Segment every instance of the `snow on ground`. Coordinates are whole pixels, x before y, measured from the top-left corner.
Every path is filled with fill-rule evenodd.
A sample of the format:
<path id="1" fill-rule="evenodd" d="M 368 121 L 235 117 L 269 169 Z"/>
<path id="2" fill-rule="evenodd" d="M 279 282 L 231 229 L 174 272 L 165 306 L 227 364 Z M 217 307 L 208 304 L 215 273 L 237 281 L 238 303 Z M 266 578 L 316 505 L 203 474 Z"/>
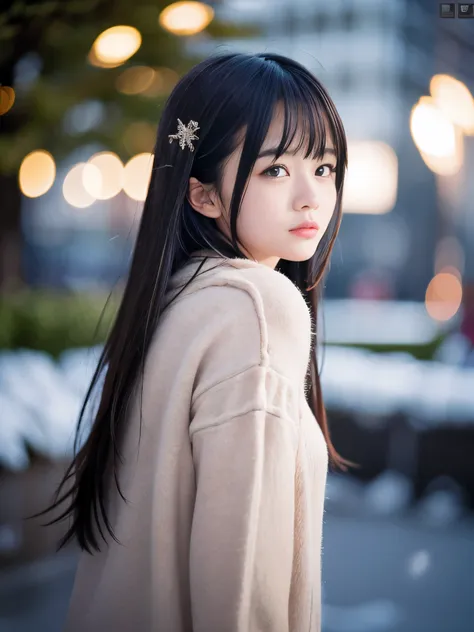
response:
<path id="1" fill-rule="evenodd" d="M 443 423 L 474 423 L 474 367 L 464 367 L 433 361 L 420 361 L 407 354 L 378 354 L 359 349 L 327 346 L 320 364 L 325 401 L 328 408 L 358 414 L 390 415 L 398 412 L 414 419 L 426 427 Z M 26 350 L 0 352 L 0 464 L 12 470 L 18 470 L 28 466 L 27 444 L 34 452 L 53 458 L 72 454 L 74 435 L 81 406 L 101 352 L 100 346 L 94 348 L 67 350 L 56 363 L 43 352 Z"/>

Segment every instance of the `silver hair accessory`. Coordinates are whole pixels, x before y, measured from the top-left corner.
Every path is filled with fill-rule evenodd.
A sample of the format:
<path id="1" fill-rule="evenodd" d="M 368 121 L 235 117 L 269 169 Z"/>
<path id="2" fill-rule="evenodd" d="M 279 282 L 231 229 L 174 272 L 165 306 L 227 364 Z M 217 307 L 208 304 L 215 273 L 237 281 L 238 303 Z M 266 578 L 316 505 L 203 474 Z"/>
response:
<path id="1" fill-rule="evenodd" d="M 199 129 L 198 123 L 192 120 L 188 124 L 186 127 L 178 117 L 178 133 L 169 135 L 169 142 L 171 143 L 175 140 L 179 139 L 179 144 L 182 150 L 184 150 L 186 145 L 187 145 L 192 153 L 194 151 L 194 147 L 191 141 L 200 139 L 193 133 Z"/>

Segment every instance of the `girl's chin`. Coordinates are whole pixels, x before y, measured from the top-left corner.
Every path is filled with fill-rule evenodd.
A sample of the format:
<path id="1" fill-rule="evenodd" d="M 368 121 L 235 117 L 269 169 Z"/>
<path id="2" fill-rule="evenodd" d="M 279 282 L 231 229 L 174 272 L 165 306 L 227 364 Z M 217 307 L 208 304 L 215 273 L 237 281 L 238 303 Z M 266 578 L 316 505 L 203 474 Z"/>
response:
<path id="1" fill-rule="evenodd" d="M 300 262 L 309 260 L 313 257 L 317 249 L 318 244 L 312 243 L 307 242 L 307 243 L 297 248 L 291 248 L 286 257 L 281 257 L 289 261 Z"/>

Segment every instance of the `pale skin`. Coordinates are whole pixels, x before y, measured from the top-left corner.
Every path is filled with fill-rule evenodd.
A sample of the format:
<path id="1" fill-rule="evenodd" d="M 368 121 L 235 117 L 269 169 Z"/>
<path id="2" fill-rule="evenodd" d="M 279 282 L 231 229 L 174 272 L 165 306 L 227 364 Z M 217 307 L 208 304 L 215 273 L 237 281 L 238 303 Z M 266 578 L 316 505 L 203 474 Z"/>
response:
<path id="1" fill-rule="evenodd" d="M 256 162 L 245 191 L 237 221 L 237 234 L 247 256 L 251 259 L 274 269 L 281 259 L 292 261 L 305 261 L 313 256 L 329 224 L 335 209 L 337 194 L 335 179 L 336 156 L 328 134 L 326 152 L 322 160 L 304 159 L 304 148 L 296 155 L 291 154 L 298 144 L 298 135 L 289 149 L 276 163 L 273 156 L 260 157 Z M 203 185 L 195 178 L 189 179 L 188 198 L 192 208 L 208 217 L 214 218 L 220 231 L 230 239 L 229 209 L 242 149 L 241 142 L 224 167 L 221 198 L 211 185 Z M 260 152 L 277 147 L 282 132 L 283 120 L 281 111 L 277 111 Z M 308 239 L 300 237 L 289 231 L 304 221 L 317 221 L 319 229 L 314 237 Z"/>

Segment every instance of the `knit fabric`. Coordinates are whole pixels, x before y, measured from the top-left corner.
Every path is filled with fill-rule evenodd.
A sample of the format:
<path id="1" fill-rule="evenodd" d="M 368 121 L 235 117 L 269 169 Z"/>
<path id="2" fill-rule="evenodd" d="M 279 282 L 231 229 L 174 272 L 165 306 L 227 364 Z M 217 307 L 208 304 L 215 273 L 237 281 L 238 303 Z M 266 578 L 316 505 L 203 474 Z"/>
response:
<path id="1" fill-rule="evenodd" d="M 137 388 L 128 412 L 120 447 L 124 463 L 119 463 L 119 482 L 127 503 L 118 495 L 112 473 L 107 504 L 109 518 L 120 544 L 111 539 L 98 554 L 81 553 L 68 616 L 66 632 L 132 631 L 156 632 L 321 632 L 321 569 L 322 527 L 328 458 L 326 441 L 305 399 L 305 376 L 308 368 L 311 338 L 311 317 L 303 295 L 282 273 L 247 259 L 208 258 L 187 287 L 181 290 L 211 251 L 200 251 L 171 278 L 166 300 L 176 297 L 162 315 L 146 359 L 143 388 Z"/>

